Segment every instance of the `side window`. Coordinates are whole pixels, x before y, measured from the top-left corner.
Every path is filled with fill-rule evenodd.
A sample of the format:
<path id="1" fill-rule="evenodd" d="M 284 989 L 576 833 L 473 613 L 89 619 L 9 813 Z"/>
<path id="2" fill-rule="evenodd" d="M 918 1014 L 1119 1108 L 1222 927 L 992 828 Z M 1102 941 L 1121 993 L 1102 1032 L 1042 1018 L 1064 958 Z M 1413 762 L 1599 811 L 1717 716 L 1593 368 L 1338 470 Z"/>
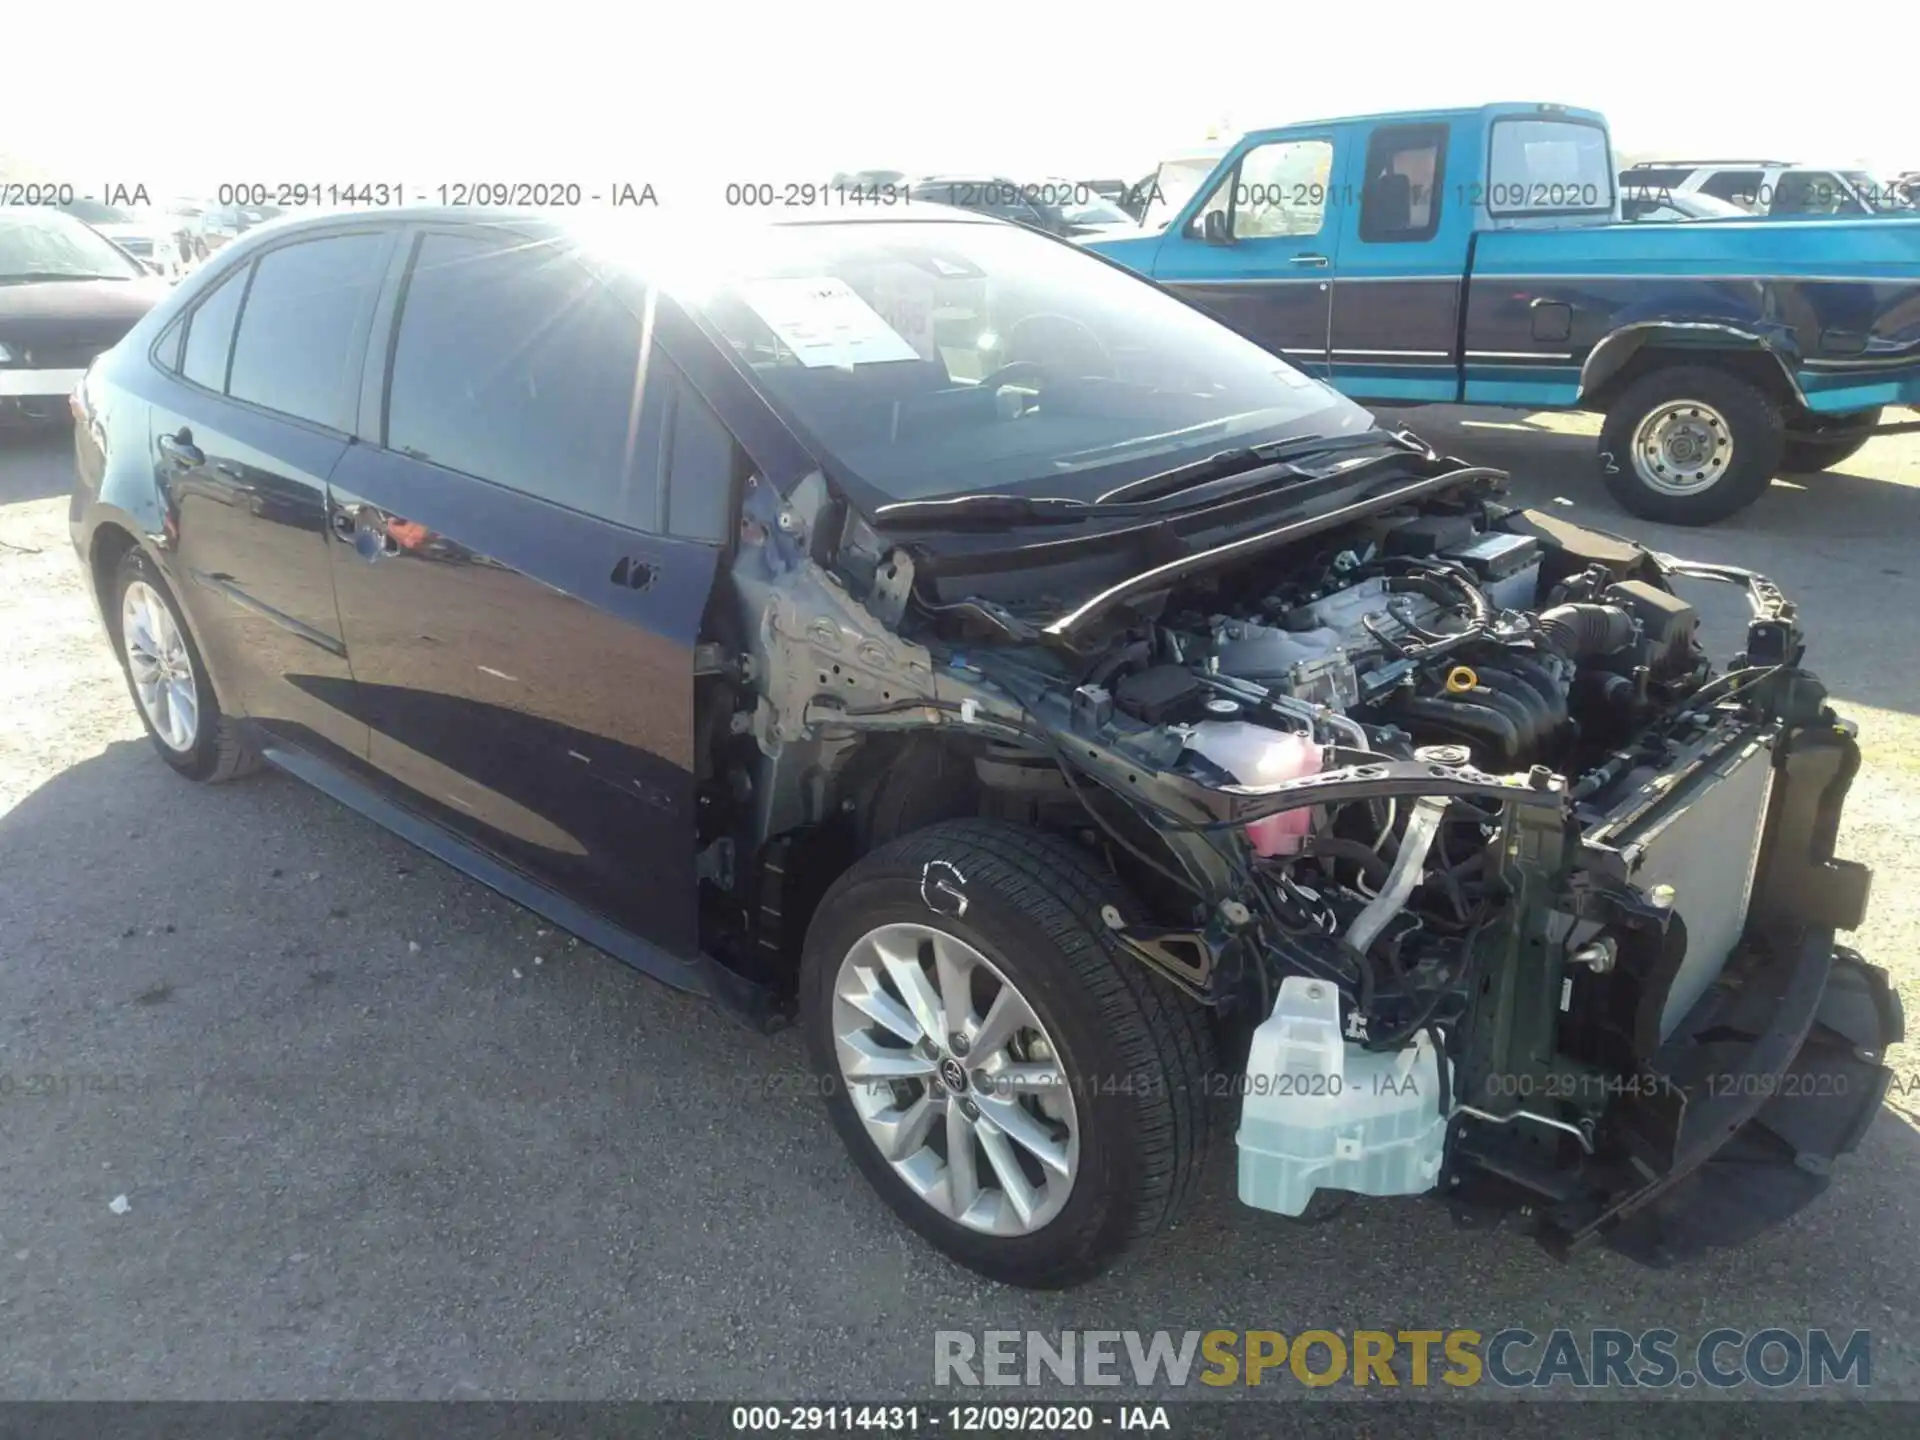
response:
<path id="1" fill-rule="evenodd" d="M 666 392 L 670 397 L 667 424 L 667 532 L 685 538 L 724 544 L 730 536 L 733 514 L 733 496 L 740 452 L 733 435 L 676 368 L 656 361 L 655 383 L 668 381 Z"/>
<path id="2" fill-rule="evenodd" d="M 351 390 L 364 349 L 361 321 L 377 290 L 391 236 L 386 232 L 361 232 L 289 244 L 265 253 L 257 262 L 234 341 L 228 392 L 232 397 L 341 430 L 352 428 Z"/>
<path id="3" fill-rule="evenodd" d="M 242 267 L 217 285 L 196 307 L 189 318 L 185 342 L 181 353 L 180 372 L 185 379 L 216 392 L 224 392 L 235 323 L 246 288 L 250 267 Z"/>
<path id="4" fill-rule="evenodd" d="M 1377 243 L 1413 242 L 1431 239 L 1438 229 L 1447 127 L 1443 125 L 1387 126 L 1374 131 L 1367 149 L 1358 237 L 1363 241 Z"/>
<path id="5" fill-rule="evenodd" d="M 1755 170 L 1724 170 L 1710 176 L 1697 187 L 1700 192 L 1738 205 L 1751 211 L 1759 209 L 1760 192 L 1762 185 L 1762 172 Z"/>
<path id="6" fill-rule="evenodd" d="M 1837 175 L 1830 172 L 1803 170 L 1790 170 L 1781 174 L 1769 213 L 1789 215 L 1800 214 L 1864 214 L 1864 208 L 1853 196 Z"/>
<path id="7" fill-rule="evenodd" d="M 181 354 L 187 326 L 185 319 L 181 318 L 170 324 L 155 345 L 152 353 L 157 362 L 169 372 L 178 373 L 181 365 Z"/>
<path id="8" fill-rule="evenodd" d="M 641 321 L 574 262 L 546 246 L 507 246 L 492 238 L 430 234 L 422 238 L 405 289 L 390 378 L 385 442 L 388 447 L 561 505 L 644 529 L 653 529 L 657 479 L 651 466 L 633 463 L 643 376 Z"/>
<path id="9" fill-rule="evenodd" d="M 1215 191 L 1193 222 L 1193 233 L 1203 234 L 1205 213 L 1222 209 L 1231 216 L 1230 233 L 1236 239 L 1313 236 L 1323 228 L 1333 150 L 1330 141 L 1316 140 L 1281 141 L 1258 146 L 1243 155 L 1232 176 Z"/>

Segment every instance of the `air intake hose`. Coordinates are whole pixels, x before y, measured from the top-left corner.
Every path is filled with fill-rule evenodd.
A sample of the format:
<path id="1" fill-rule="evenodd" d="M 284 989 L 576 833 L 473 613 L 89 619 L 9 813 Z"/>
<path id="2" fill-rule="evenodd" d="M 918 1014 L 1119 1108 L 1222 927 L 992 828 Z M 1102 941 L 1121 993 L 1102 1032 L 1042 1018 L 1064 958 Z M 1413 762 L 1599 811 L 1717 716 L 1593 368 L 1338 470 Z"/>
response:
<path id="1" fill-rule="evenodd" d="M 1632 642 L 1636 632 L 1635 622 L 1628 612 L 1618 606 L 1587 602 L 1556 605 L 1540 613 L 1537 626 L 1545 644 L 1571 662 L 1612 653 Z"/>

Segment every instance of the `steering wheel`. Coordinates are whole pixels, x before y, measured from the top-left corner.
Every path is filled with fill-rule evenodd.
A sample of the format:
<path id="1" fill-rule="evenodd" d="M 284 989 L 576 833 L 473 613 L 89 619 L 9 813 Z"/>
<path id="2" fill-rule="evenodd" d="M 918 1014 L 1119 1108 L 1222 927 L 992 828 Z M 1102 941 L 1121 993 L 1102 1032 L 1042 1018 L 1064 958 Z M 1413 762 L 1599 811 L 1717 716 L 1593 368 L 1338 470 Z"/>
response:
<path id="1" fill-rule="evenodd" d="M 1018 378 L 1030 378 L 1037 382 L 1045 367 L 1039 361 L 1018 359 L 1002 364 L 977 382 L 979 389 L 993 390 Z"/>
<path id="2" fill-rule="evenodd" d="M 1044 322 L 1050 322 L 1067 327 L 1083 338 L 1083 346 L 1090 357 L 1097 357 L 1098 373 L 1110 376 L 1116 373 L 1116 367 L 1111 353 L 1097 332 L 1084 322 L 1068 315 L 1055 312 L 1036 312 L 1022 317 L 1008 328 L 1006 349 L 1011 353 L 1021 349 L 1018 336 L 1023 328 Z"/>

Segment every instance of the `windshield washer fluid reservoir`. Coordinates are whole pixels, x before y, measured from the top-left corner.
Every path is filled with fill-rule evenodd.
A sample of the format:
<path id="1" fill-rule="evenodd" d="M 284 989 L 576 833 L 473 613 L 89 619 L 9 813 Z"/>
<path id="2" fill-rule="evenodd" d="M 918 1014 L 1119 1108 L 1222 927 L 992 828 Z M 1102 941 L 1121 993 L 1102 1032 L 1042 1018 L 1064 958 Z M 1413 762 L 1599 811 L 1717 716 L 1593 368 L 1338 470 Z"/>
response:
<path id="1" fill-rule="evenodd" d="M 1245 1204 L 1291 1216 L 1304 1214 L 1316 1189 L 1326 1188 L 1376 1196 L 1416 1195 L 1433 1189 L 1442 1164 L 1448 1118 L 1442 1111 L 1440 1065 L 1447 1065 L 1447 1093 L 1451 1093 L 1451 1066 L 1425 1032 L 1398 1051 L 1370 1052 L 1341 1037 L 1339 993 L 1333 984 L 1297 975 L 1283 980 L 1272 1014 L 1254 1033 L 1246 1074 L 1246 1093 L 1237 1137 L 1239 1198 Z"/>
<path id="2" fill-rule="evenodd" d="M 1206 721 L 1192 726 L 1185 742 L 1186 748 L 1225 770 L 1240 784 L 1252 786 L 1269 785 L 1317 774 L 1322 767 L 1322 747 L 1305 735 L 1245 722 Z M 1245 830 L 1256 852 L 1263 857 L 1297 854 L 1312 825 L 1313 807 L 1303 806 L 1251 821 Z"/>

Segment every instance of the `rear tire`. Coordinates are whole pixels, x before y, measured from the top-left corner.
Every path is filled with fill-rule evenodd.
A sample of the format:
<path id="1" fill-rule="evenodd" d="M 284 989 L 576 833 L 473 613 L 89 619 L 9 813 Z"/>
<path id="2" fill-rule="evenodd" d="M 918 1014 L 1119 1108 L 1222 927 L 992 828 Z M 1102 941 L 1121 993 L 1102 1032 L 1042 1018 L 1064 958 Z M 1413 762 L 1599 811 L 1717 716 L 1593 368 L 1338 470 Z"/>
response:
<path id="1" fill-rule="evenodd" d="M 1763 493 L 1782 464 L 1784 424 L 1779 405 L 1757 387 L 1729 371 L 1702 366 L 1671 366 L 1653 370 L 1628 386 L 1610 404 L 1598 444 L 1603 483 L 1624 509 L 1645 519 L 1685 526 L 1708 525 L 1745 508 Z"/>
<path id="2" fill-rule="evenodd" d="M 137 711 L 154 747 L 171 767 L 188 779 L 217 784 L 258 770 L 261 759 L 230 719 L 222 714 L 203 660 L 176 601 L 154 562 L 136 547 L 125 553 L 115 571 L 107 614 L 111 635 Z"/>
<path id="3" fill-rule="evenodd" d="M 1065 1288 L 1098 1275 L 1135 1242 L 1173 1223 L 1195 1196 L 1208 1152 L 1211 1126 L 1206 1090 L 1215 1059 L 1205 1011 L 1118 950 L 1101 916 L 1102 906 L 1138 910 L 1101 864 L 1061 838 L 999 822 L 967 819 L 937 823 L 869 853 L 834 884 L 816 912 L 807 936 L 801 971 L 802 1025 L 831 1116 L 859 1169 L 903 1220 L 953 1260 L 994 1280 L 1030 1288 Z M 1009 1092 L 987 1083 L 1007 1053 L 1029 1074 L 1050 1073 L 1049 1088 L 1013 1096 L 1027 1117 L 991 1108 Z M 1049 1171 L 1036 1148 L 1016 1154 L 1035 1187 L 1005 1182 L 1009 1135 L 1056 1141 L 1058 1168 Z M 1033 1022 L 1007 1052 L 991 1039 L 1002 987 Z M 919 974 L 930 981 L 919 1002 L 928 1022 L 911 1021 L 906 1002 Z M 889 1076 L 919 1068 L 928 1078 L 867 1082 L 878 1054 Z M 979 977 L 948 994 L 944 978 L 955 972 Z M 970 1158 L 957 1167 L 948 1160 L 958 1143 Z M 949 1031 L 939 1044 L 925 1045 L 930 1029 Z M 891 1016 L 891 1024 L 867 1025 L 876 1012 Z M 995 1117 L 1017 1122 L 996 1133 Z"/>
<path id="4" fill-rule="evenodd" d="M 1855 454 L 1872 438 L 1871 434 L 1843 435 L 1837 438 L 1824 435 L 1817 429 L 1788 431 L 1785 438 L 1782 474 L 1811 474 L 1829 469 Z M 1836 424 L 1851 430 L 1870 428 L 1878 423 L 1883 412 L 1879 407 L 1871 410 L 1838 418 Z"/>

